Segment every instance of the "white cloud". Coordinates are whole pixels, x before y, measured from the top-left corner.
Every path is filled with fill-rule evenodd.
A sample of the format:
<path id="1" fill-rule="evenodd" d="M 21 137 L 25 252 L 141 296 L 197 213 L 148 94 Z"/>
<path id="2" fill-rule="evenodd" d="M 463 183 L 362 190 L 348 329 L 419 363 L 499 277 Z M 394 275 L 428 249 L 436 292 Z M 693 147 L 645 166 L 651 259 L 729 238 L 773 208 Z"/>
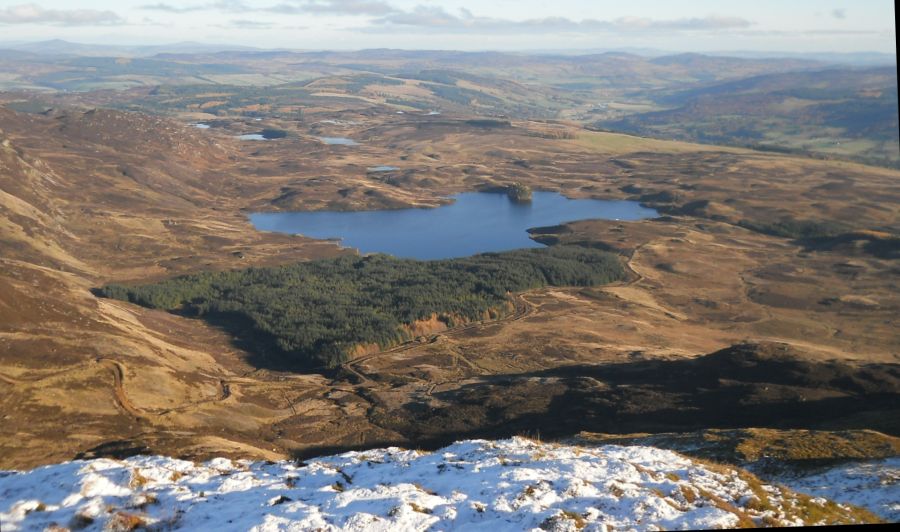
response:
<path id="1" fill-rule="evenodd" d="M 586 19 L 579 21 L 563 17 L 551 17 L 518 21 L 506 19 L 474 16 L 469 10 L 460 9 L 458 16 L 438 7 L 419 5 L 410 11 L 393 13 L 375 20 L 374 24 L 379 27 L 376 31 L 389 31 L 398 29 L 411 30 L 455 32 L 516 33 L 543 32 L 566 33 L 587 33 L 600 31 L 615 32 L 648 32 L 665 30 L 672 31 L 711 31 L 729 29 L 743 29 L 751 26 L 752 22 L 739 17 L 710 16 L 698 18 L 688 18 L 669 20 L 662 20 L 643 17 L 622 17 L 612 20 Z"/>
<path id="2" fill-rule="evenodd" d="M 279 3 L 267 6 L 256 6 L 250 5 L 240 0 L 219 0 L 212 2 L 183 6 L 179 6 L 162 2 L 140 6 L 140 9 L 160 11 L 179 14 L 201 11 L 219 11 L 229 13 L 249 13 L 304 14 L 352 15 L 382 16 L 398 11 L 386 2 L 381 0 L 284 0 Z"/>
<path id="3" fill-rule="evenodd" d="M 301 12 L 310 13 L 334 14 L 345 15 L 384 15 L 398 11 L 386 2 L 379 0 L 303 0 L 286 3 L 281 5 L 293 6 Z"/>
<path id="4" fill-rule="evenodd" d="M 120 24 L 124 21 L 114 12 L 107 10 L 77 9 L 71 10 L 64 10 L 46 9 L 34 3 L 27 3 L 0 9 L 0 25 L 27 24 L 65 26 L 86 26 Z"/>
<path id="5" fill-rule="evenodd" d="M 148 10 L 161 11 L 170 13 L 179 14 L 201 11 L 219 11 L 231 13 L 236 13 L 249 12 L 257 10 L 240 0 L 218 0 L 210 3 L 184 6 L 177 6 L 161 2 L 139 6 L 139 9 Z"/>
<path id="6" fill-rule="evenodd" d="M 355 29 L 368 33 L 381 33 L 402 32 L 413 34 L 437 32 L 447 34 L 457 33 L 523 35 L 542 33 L 569 34 L 589 34 L 598 32 L 625 33 L 677 32 L 682 31 L 705 32 L 721 30 L 739 30 L 749 28 L 753 23 L 741 17 L 711 15 L 704 17 L 672 19 L 657 19 L 646 17 L 621 17 L 609 20 L 588 19 L 578 20 L 565 17 L 532 18 L 523 20 L 478 16 L 463 7 L 452 13 L 441 6 L 420 4 L 408 10 L 395 8 L 385 0 L 285 0 L 269 5 L 249 5 L 241 0 L 219 0 L 205 3 L 185 6 L 160 3 L 144 5 L 142 9 L 180 14 L 198 11 L 213 11 L 244 15 L 241 19 L 248 23 L 254 14 L 360 16 L 368 16 L 369 24 Z"/>
<path id="7" fill-rule="evenodd" d="M 160 2 L 161 3 L 142 5 L 138 9 L 154 11 L 159 11 L 178 14 L 204 10 L 208 7 L 201 5 L 179 7 Z"/>
<path id="8" fill-rule="evenodd" d="M 370 17 L 370 25 L 361 29 L 370 32 L 388 32 L 400 30 L 414 33 L 438 31 L 446 33 L 490 33 L 525 34 L 533 32 L 584 33 L 599 32 L 708 31 L 731 29 L 745 29 L 753 24 L 744 18 L 712 15 L 708 16 L 667 20 L 642 17 L 622 17 L 610 20 L 585 19 L 577 20 L 564 17 L 550 17 L 519 20 L 477 16 L 464 7 L 453 13 L 439 6 L 420 4 L 408 10 L 402 10 L 394 7 L 385 0 L 285 0 L 265 6 L 249 5 L 241 0 L 219 0 L 211 2 L 186 6 L 161 3 L 143 5 L 142 9 L 180 14 L 198 11 L 214 11 L 246 15 L 254 14 L 362 16 Z"/>
<path id="9" fill-rule="evenodd" d="M 231 21 L 223 28 L 248 29 L 269 29 L 275 26 L 271 23 L 244 19 L 236 19 Z"/>

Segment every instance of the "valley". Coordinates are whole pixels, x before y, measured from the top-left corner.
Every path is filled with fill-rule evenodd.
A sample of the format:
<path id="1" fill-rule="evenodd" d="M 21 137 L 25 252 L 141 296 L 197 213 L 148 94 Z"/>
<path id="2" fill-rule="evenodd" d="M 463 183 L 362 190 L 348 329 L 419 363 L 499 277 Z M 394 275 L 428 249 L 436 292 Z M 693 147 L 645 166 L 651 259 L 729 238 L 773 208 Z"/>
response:
<path id="1" fill-rule="evenodd" d="M 416 434 L 372 416 L 374 412 L 411 413 L 472 386 L 507 401 L 508 387 L 555 368 L 640 361 L 689 359 L 747 341 L 785 343 L 812 360 L 838 359 L 851 364 L 896 363 L 897 298 L 895 268 L 898 186 L 894 170 L 742 150 L 637 138 L 539 122 L 517 121 L 498 131 L 446 117 L 324 110 L 306 120 L 328 133 L 366 140 L 357 147 L 327 146 L 308 138 L 303 125 L 276 120 L 262 123 L 290 132 L 285 138 L 262 143 L 242 142 L 214 127 L 204 131 L 169 119 L 119 111 L 74 109 L 43 115 L 4 112 L 4 334 L 0 343 L 7 433 L 2 444 L 5 467 L 21 467 L 54 460 L 139 449 L 199 456 L 234 453 L 264 457 L 442 437 L 438 434 Z M 94 296 L 90 291 L 109 283 L 147 282 L 184 274 L 280 264 L 353 254 L 331 242 L 253 230 L 245 213 L 271 210 L 436 207 L 451 193 L 501 186 L 512 180 L 577 198 L 635 199 L 660 211 L 662 218 L 635 222 L 587 221 L 534 230 L 533 238 L 544 243 L 586 245 L 621 254 L 631 273 L 627 282 L 597 288 L 543 288 L 520 296 L 529 310 L 515 320 L 480 324 L 353 363 L 343 372 L 300 374 L 259 368 L 228 332 L 192 319 Z M 838 221 L 848 227 L 844 233 L 802 240 L 769 235 L 745 227 L 775 219 Z M 391 183 L 365 169 L 398 158 L 407 168 Z M 326 116 L 357 125 L 321 125 Z M 499 389 L 490 383 L 499 378 L 513 380 Z M 546 404 L 537 399 L 531 407 L 540 413 Z M 841 427 L 871 428 L 851 421 Z"/>
<path id="2" fill-rule="evenodd" d="M 721 135 L 700 137 L 690 132 L 728 115 L 727 105 L 751 106 L 765 92 L 767 105 L 807 75 L 817 79 L 824 66 L 811 61 L 674 56 L 651 59 L 615 54 L 569 58 L 503 54 L 464 54 L 383 50 L 354 53 L 242 52 L 133 58 L 7 59 L 0 101 L 0 418 L 0 470 L 24 469 L 76 459 L 119 459 L 152 454 L 186 459 L 304 460 L 340 452 L 394 446 L 429 451 L 466 439 L 524 436 L 575 445 L 650 444 L 689 454 L 696 439 L 774 445 L 793 457 L 804 448 L 814 460 L 888 459 L 896 455 L 900 397 L 900 173 L 889 89 L 897 80 L 880 71 L 859 77 L 886 92 L 862 95 L 849 75 L 828 74 L 843 102 L 858 102 L 881 119 L 871 131 L 849 125 L 830 139 L 865 138 L 867 149 L 843 151 L 808 149 L 806 136 L 775 151 L 721 127 Z M 822 93 L 787 120 L 821 130 Z M 750 467 L 728 444 L 708 451 L 736 467 Z M 842 522 L 877 520 L 828 507 Z M 821 436 L 810 451 L 796 436 L 803 432 Z M 732 84 L 747 91 L 738 101 L 723 102 Z M 538 211 L 551 201 L 549 218 L 514 214 Z M 749 114 L 741 128 L 764 127 Z M 595 73 L 616 67 L 609 81 Z M 426 218 L 455 210 L 457 218 Z M 319 232 L 304 229 L 316 215 Z"/>

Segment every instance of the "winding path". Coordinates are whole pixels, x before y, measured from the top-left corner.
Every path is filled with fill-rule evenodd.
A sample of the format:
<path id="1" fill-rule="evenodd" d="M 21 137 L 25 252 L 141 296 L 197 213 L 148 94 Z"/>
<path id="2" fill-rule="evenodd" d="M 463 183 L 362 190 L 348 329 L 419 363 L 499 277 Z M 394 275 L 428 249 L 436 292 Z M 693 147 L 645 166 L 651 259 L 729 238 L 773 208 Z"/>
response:
<path id="1" fill-rule="evenodd" d="M 110 358 L 100 358 L 93 361 L 109 368 L 113 377 L 113 395 L 116 406 L 123 412 L 139 421 L 146 421 L 148 415 L 161 416 L 182 411 L 204 404 L 223 401 L 231 396 L 231 383 L 222 378 L 218 379 L 219 392 L 215 396 L 183 404 L 175 407 L 154 411 L 139 408 L 129 398 L 125 391 L 125 367 L 123 363 Z M 521 293 L 511 296 L 516 310 L 510 315 L 491 321 L 475 321 L 443 331 L 439 334 L 445 336 L 456 336 L 464 332 L 521 320 L 536 313 L 539 307 L 527 299 L 526 294 Z M 409 341 L 392 348 L 358 357 L 343 363 L 341 368 L 359 379 L 360 383 L 372 383 L 371 379 L 355 366 L 379 357 L 400 353 L 424 345 L 419 341 Z M 39 381 L 83 368 L 88 364 L 82 364 L 70 368 L 31 379 L 21 379 L 0 373 L 0 381 L 15 386 Z M 628 286 L 641 282 L 644 277 L 630 265 L 635 255 L 646 243 L 634 248 L 625 264 L 631 278 L 620 283 L 616 283 L 606 286 Z M 460 354 L 455 354 L 467 364 L 474 367 L 474 365 Z M 433 336 L 431 342 L 435 342 L 438 336 Z"/>
<path id="2" fill-rule="evenodd" d="M 535 313 L 536 306 L 525 298 L 523 294 L 515 294 L 512 299 L 516 310 L 508 316 L 487 322 L 472 322 L 443 331 L 439 334 L 445 336 L 454 336 L 467 331 L 519 320 Z M 383 356 L 403 352 L 424 345 L 418 341 L 409 341 L 392 348 L 358 357 L 341 364 L 341 368 L 359 378 L 361 382 L 370 382 L 370 378 L 353 366 Z M 437 340 L 435 335 L 430 342 Z"/>
<path id="3" fill-rule="evenodd" d="M 88 367 L 96 363 L 109 369 L 113 377 L 113 398 L 116 405 L 120 410 L 139 421 L 146 421 L 148 415 L 161 416 L 174 412 L 181 411 L 206 403 L 223 401 L 231 396 L 231 384 L 224 379 L 219 379 L 219 393 L 214 397 L 186 403 L 172 408 L 156 411 L 139 408 L 130 400 L 125 391 L 125 366 L 122 362 L 108 358 L 98 358 L 90 362 L 84 363 L 45 375 L 27 379 L 16 378 L 0 373 L 0 380 L 10 385 L 17 386 L 41 381 Z"/>
<path id="4" fill-rule="evenodd" d="M 19 380 L 0 373 L 0 381 L 2 381 L 8 384 L 13 385 L 17 385 L 22 383 L 23 382 Z"/>
<path id="5" fill-rule="evenodd" d="M 124 380 L 125 374 L 124 367 L 120 362 L 110 359 L 101 358 L 97 361 L 111 370 L 114 378 L 113 390 L 115 403 L 119 408 L 139 421 L 146 420 L 141 412 L 130 400 L 125 393 L 124 388 Z"/>
<path id="6" fill-rule="evenodd" d="M 537 312 L 538 306 L 528 300 L 525 293 L 514 294 L 512 299 L 516 309 L 514 313 L 508 316 L 488 322 L 473 322 L 446 330 L 439 334 L 446 336 L 452 336 L 460 334 L 466 331 L 523 319 Z M 376 358 L 406 351 L 422 345 L 419 341 L 408 341 L 395 347 L 374 353 L 361 356 L 348 361 L 341 364 L 341 368 L 359 379 L 361 383 L 372 382 L 366 375 L 354 366 Z M 631 286 L 644 281 L 644 276 L 635 270 L 632 263 L 638 251 L 650 242 L 646 242 L 637 246 L 632 250 L 625 263 L 630 278 L 624 281 L 608 284 L 601 288 L 620 286 Z M 473 365 L 470 361 L 466 360 L 469 365 Z"/>

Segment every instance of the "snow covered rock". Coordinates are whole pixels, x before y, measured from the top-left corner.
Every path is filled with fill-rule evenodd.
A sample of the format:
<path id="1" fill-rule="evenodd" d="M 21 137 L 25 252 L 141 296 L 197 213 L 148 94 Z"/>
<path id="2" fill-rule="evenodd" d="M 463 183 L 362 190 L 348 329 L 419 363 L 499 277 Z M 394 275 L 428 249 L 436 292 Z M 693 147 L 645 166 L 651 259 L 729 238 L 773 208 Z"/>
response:
<path id="1" fill-rule="evenodd" d="M 764 485 L 747 472 L 716 465 L 704 464 L 669 451 L 650 447 L 605 445 L 598 447 L 565 446 L 515 438 L 501 441 L 467 440 L 430 453 L 393 448 L 349 453 L 312 460 L 305 464 L 216 460 L 200 464 L 158 456 L 69 462 L 28 471 L 0 473 L 0 523 L 3 531 L 40 530 L 53 526 L 90 530 L 132 530 L 142 528 L 200 530 L 492 530 L 517 530 L 698 529 L 746 526 L 861 522 L 873 517 L 860 510 L 800 495 L 779 487 Z"/>

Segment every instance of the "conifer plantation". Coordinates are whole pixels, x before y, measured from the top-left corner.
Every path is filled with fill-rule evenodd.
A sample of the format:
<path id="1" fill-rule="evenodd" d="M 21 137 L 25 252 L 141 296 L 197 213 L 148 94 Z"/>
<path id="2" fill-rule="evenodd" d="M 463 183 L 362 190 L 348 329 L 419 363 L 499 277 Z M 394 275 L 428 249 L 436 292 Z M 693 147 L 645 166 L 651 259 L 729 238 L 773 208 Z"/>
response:
<path id="1" fill-rule="evenodd" d="M 274 267 L 199 273 L 152 284 L 129 286 L 114 284 L 99 289 L 99 295 L 200 318 L 227 329 L 252 351 L 279 359 L 282 364 L 301 367 L 335 366 L 345 361 L 349 350 L 359 344 L 377 344 L 383 348 L 411 339 L 403 326 L 435 317 L 450 326 L 487 316 L 496 318 L 511 311 L 509 293 L 547 286 L 594 286 L 622 279 L 625 273 L 619 259 L 610 253 L 580 246 L 560 246 L 476 255 L 465 258 L 430 261 L 399 259 L 387 255 L 349 256 Z"/>

